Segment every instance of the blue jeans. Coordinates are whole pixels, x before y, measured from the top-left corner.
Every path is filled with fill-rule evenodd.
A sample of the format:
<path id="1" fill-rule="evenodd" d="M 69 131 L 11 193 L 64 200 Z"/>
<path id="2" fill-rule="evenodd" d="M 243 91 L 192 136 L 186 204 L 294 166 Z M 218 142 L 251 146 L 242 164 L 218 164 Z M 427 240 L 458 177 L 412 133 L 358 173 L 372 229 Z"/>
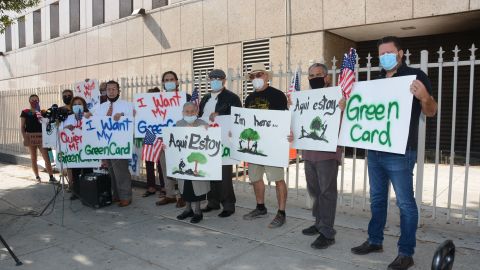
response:
<path id="1" fill-rule="evenodd" d="M 387 212 L 388 190 L 389 181 L 391 181 L 396 195 L 396 203 L 400 210 L 400 224 L 401 234 L 398 243 L 398 254 L 405 256 L 413 256 L 416 243 L 416 232 L 418 220 L 418 210 L 414 196 L 413 185 L 413 170 L 416 160 L 417 153 L 416 150 L 407 150 L 404 155 L 368 150 L 368 166 L 370 189 L 371 210 L 372 216 L 368 227 L 369 243 L 378 245 L 382 244 L 384 238 L 383 232 L 386 224 Z"/>

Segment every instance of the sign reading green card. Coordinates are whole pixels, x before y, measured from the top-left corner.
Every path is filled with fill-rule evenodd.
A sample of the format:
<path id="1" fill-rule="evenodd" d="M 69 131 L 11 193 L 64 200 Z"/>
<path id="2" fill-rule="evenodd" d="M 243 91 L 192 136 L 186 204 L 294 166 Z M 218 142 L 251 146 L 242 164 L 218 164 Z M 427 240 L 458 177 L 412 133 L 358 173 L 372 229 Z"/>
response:
<path id="1" fill-rule="evenodd" d="M 410 92 L 410 85 L 417 76 L 404 76 L 392 78 L 360 82 L 355 83 L 350 97 L 347 101 L 346 107 L 343 116 L 341 130 L 339 140 L 340 145 L 380 151 L 401 154 L 405 153 L 409 133 L 409 129 L 413 96 Z"/>

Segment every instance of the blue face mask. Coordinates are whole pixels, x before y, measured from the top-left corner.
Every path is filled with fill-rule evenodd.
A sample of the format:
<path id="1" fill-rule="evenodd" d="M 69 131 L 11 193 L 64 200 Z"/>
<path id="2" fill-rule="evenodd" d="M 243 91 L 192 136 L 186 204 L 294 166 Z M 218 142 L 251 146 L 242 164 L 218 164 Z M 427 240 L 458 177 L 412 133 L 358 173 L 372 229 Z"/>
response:
<path id="1" fill-rule="evenodd" d="M 192 124 L 197 118 L 198 117 L 194 115 L 192 116 L 184 116 L 183 118 L 188 124 Z"/>
<path id="2" fill-rule="evenodd" d="M 177 87 L 175 82 L 165 82 L 164 85 L 166 91 L 172 91 L 176 89 L 176 87 Z"/>
<path id="3" fill-rule="evenodd" d="M 82 113 L 83 113 L 83 105 L 73 105 L 72 108 L 72 112 L 73 110 L 74 114 L 78 115 Z"/>
<path id="4" fill-rule="evenodd" d="M 221 90 L 223 88 L 223 84 L 221 80 L 213 80 L 211 81 L 210 82 L 210 86 L 213 92 L 217 92 Z"/>
<path id="5" fill-rule="evenodd" d="M 385 53 L 379 57 L 380 63 L 381 66 L 387 71 L 392 70 L 397 64 L 397 54 L 391 53 Z"/>

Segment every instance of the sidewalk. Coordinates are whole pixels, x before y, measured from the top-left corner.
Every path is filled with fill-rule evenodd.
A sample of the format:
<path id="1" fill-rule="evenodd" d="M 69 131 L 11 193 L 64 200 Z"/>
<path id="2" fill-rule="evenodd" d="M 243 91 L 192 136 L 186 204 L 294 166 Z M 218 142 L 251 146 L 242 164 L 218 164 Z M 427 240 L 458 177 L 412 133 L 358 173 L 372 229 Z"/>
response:
<path id="1" fill-rule="evenodd" d="M 0 269 L 224 269 L 236 269 L 240 270 L 259 269 L 384 269 L 395 258 L 398 226 L 392 223 L 386 232 L 384 252 L 365 256 L 356 256 L 349 251 L 352 246 L 362 243 L 366 238 L 366 226 L 369 215 L 354 215 L 343 209 L 338 209 L 336 227 L 337 231 L 336 244 L 325 250 L 312 250 L 309 245 L 315 238 L 302 235 L 301 230 L 313 223 L 309 211 L 289 204 L 287 211 L 287 224 L 278 230 L 266 228 L 275 211 L 273 196 L 269 196 L 268 207 L 270 214 L 269 218 L 246 222 L 241 217 L 255 204 L 249 188 L 237 187 L 238 210 L 232 217 L 225 219 L 217 218 L 216 213 L 207 213 L 200 224 L 194 225 L 174 219 L 181 212 L 172 205 L 160 207 L 154 205 L 156 197 L 141 198 L 144 189 L 135 188 L 133 204 L 125 209 L 114 205 L 96 210 L 84 206 L 78 201 L 69 202 L 66 192 L 64 218 L 64 226 L 62 226 L 62 196 L 57 200 L 54 211 L 48 215 L 40 217 L 20 217 L 0 215 L 0 232 L 25 265 L 17 268 L 4 248 L 0 246 Z M 31 180 L 31 169 L 22 166 L 0 164 L 0 212 L 21 213 L 20 208 L 40 210 L 54 194 L 50 184 L 37 184 Z M 425 227 L 420 229 L 414 269 L 429 269 L 433 253 L 439 243 L 445 239 L 453 239 L 457 247 L 454 269 L 476 269 L 480 262 L 480 236 L 478 232 L 470 234 Z"/>

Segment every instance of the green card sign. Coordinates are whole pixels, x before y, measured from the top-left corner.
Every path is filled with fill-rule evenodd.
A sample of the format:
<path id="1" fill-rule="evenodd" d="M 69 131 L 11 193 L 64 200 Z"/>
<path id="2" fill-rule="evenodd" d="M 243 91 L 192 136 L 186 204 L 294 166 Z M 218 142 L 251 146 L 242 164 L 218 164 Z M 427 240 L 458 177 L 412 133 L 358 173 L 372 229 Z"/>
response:
<path id="1" fill-rule="evenodd" d="M 339 142 L 340 145 L 360 148 L 401 154 L 405 153 L 408 138 L 413 96 L 410 92 L 410 86 L 416 76 L 405 76 L 399 77 L 354 83 L 353 90 L 347 102 L 343 117 Z"/>

